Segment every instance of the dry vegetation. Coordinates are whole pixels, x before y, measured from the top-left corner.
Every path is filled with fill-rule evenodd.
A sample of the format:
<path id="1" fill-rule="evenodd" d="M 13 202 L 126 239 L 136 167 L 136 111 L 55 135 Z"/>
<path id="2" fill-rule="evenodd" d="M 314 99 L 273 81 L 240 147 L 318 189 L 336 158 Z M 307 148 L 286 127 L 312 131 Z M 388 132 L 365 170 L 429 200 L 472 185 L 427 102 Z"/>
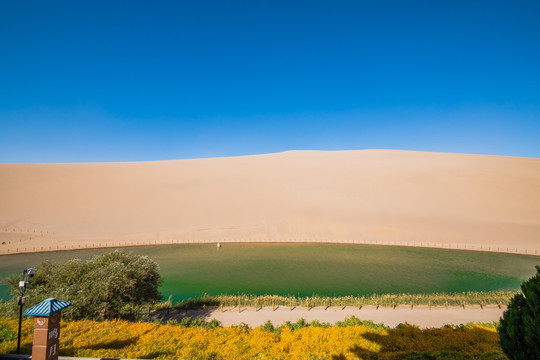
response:
<path id="1" fill-rule="evenodd" d="M 495 305 L 507 305 L 516 292 L 506 291 L 493 291 L 489 292 L 478 292 L 421 294 L 375 294 L 368 296 L 354 296 L 332 297 L 314 296 L 306 297 L 268 295 L 230 295 L 208 296 L 197 299 L 192 299 L 174 304 L 170 300 L 157 305 L 155 309 L 173 307 L 180 309 L 187 309 L 199 308 L 203 306 L 239 306 L 263 306 L 267 307 L 272 305 L 283 306 L 320 307 L 343 306 L 358 307 L 369 305 L 390 306 L 404 304 L 443 306 L 463 306 L 463 304 L 477 306 L 490 304 Z"/>

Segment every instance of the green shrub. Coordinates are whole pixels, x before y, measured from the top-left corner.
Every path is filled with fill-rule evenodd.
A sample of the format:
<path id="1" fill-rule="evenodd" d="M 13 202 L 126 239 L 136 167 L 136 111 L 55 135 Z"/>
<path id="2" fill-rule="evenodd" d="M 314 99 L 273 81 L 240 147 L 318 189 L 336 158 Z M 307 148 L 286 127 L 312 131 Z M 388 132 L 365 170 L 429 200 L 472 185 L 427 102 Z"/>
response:
<path id="1" fill-rule="evenodd" d="M 209 322 L 208 322 L 203 319 L 194 319 L 190 317 L 185 317 L 181 319 L 180 323 L 175 323 L 177 324 L 184 327 L 195 327 L 200 328 L 213 329 L 219 327 L 221 327 L 221 323 L 218 320 L 214 319 Z"/>
<path id="2" fill-rule="evenodd" d="M 85 262 L 78 259 L 69 261 L 62 265 L 46 261 L 39 265 L 36 269 L 35 276 L 29 280 L 29 287 L 26 293 L 26 309 L 48 298 L 54 298 L 69 301 L 73 304 L 63 311 L 63 317 L 72 320 L 86 319 L 93 320 L 100 320 L 120 318 L 131 320 L 140 319 L 143 313 L 143 305 L 158 301 L 162 298 L 157 289 L 161 281 L 158 264 L 144 256 L 129 254 L 117 250 L 113 252 L 99 256 Z M 15 275 L 7 279 L 13 298 L 3 306 L 4 315 L 13 317 L 18 315 L 17 299 L 19 275 Z"/>
<path id="3" fill-rule="evenodd" d="M 309 326 L 311 325 L 307 322 L 306 322 L 304 318 L 300 318 L 296 323 L 291 323 L 290 321 L 286 321 L 283 326 L 289 327 L 292 331 L 304 328 Z"/>
<path id="4" fill-rule="evenodd" d="M 17 338 L 17 333 L 13 332 L 6 328 L 0 328 L 0 343 L 5 341 L 9 341 L 13 340 Z"/>
<path id="5" fill-rule="evenodd" d="M 266 331 L 273 332 L 275 331 L 275 327 L 274 326 L 270 320 L 268 320 L 263 326 L 263 327 Z"/>
<path id="6" fill-rule="evenodd" d="M 537 273 L 534 277 L 524 282 L 521 286 L 522 293 L 516 294 L 511 300 L 500 322 L 500 344 L 504 352 L 511 359 L 540 359 L 540 265 L 536 266 Z"/>
<path id="7" fill-rule="evenodd" d="M 348 316 L 350 317 L 346 317 L 343 321 L 337 321 L 335 325 L 339 327 L 354 326 L 364 326 L 371 329 L 381 330 L 384 329 L 390 329 L 384 325 L 385 324 L 379 323 L 375 324 L 373 321 L 369 320 L 361 320 L 355 316 Z"/>

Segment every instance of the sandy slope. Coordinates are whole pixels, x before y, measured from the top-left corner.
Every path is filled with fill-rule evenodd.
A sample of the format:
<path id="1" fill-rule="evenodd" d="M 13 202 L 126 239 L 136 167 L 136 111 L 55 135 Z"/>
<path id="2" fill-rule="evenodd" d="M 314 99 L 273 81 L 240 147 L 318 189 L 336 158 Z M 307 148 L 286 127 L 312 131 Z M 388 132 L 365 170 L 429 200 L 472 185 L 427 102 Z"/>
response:
<path id="1" fill-rule="evenodd" d="M 0 246 L 0 253 L 55 248 L 120 244 L 189 241 L 324 241 L 401 243 L 478 247 L 514 251 L 540 252 L 540 159 L 381 150 L 328 152 L 296 151 L 265 155 L 225 158 L 128 163 L 54 164 L 0 164 L 0 240 L 7 243 Z"/>

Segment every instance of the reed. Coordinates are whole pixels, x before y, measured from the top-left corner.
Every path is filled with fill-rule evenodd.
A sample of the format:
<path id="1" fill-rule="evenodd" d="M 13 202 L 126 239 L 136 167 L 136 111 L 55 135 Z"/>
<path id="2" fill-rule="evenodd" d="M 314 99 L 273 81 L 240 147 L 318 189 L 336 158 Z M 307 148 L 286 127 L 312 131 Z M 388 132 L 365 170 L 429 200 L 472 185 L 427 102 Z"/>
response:
<path id="1" fill-rule="evenodd" d="M 196 299 L 190 299 L 176 303 L 174 307 L 178 309 L 191 308 L 200 308 L 204 305 L 209 306 L 238 306 L 239 301 L 244 306 L 270 307 L 275 306 L 312 308 L 317 307 L 344 307 L 349 306 L 359 308 L 368 305 L 377 305 L 385 307 L 414 304 L 414 306 L 423 305 L 430 306 L 463 306 L 464 303 L 472 305 L 484 306 L 489 305 L 507 305 L 516 292 L 508 291 L 493 291 L 488 292 L 441 293 L 423 294 L 375 294 L 368 296 L 347 296 L 331 297 L 314 295 L 309 297 L 270 295 L 259 295 L 247 294 L 206 296 Z"/>

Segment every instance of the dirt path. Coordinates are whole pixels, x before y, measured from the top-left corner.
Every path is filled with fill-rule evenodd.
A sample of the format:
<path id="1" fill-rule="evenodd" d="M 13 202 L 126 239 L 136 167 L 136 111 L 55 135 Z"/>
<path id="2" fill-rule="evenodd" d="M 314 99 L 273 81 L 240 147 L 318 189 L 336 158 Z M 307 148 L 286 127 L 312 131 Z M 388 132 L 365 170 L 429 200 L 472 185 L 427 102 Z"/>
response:
<path id="1" fill-rule="evenodd" d="M 293 308 L 291 312 L 288 307 L 276 307 L 275 312 L 270 308 L 262 308 L 257 311 L 253 308 L 242 307 L 240 313 L 237 307 L 225 307 L 222 313 L 219 308 L 208 308 L 205 312 L 201 310 L 189 310 L 187 316 L 194 318 L 203 318 L 207 321 L 218 320 L 224 326 L 238 325 L 244 323 L 252 327 L 260 326 L 269 320 L 276 326 L 288 321 L 295 322 L 302 318 L 309 322 L 316 320 L 333 324 L 353 315 L 362 320 L 370 320 L 376 323 L 383 323 L 388 326 L 394 327 L 399 324 L 405 322 L 424 328 L 440 327 L 447 324 L 457 325 L 472 322 L 489 322 L 498 321 L 506 308 L 499 309 L 496 305 L 485 306 L 483 310 L 478 306 L 470 307 L 464 309 L 460 307 L 437 307 L 433 306 L 430 310 L 427 306 L 415 306 L 412 311 L 409 306 L 398 306 L 395 310 L 390 307 L 381 307 L 377 309 L 373 306 L 366 306 L 359 309 L 352 307 L 345 307 L 342 311 L 341 307 L 332 307 L 325 310 L 321 308 L 313 308 L 308 311 L 306 308 Z M 175 319 L 179 321 L 186 316 L 185 311 L 174 310 L 167 314 L 163 313 L 163 320 Z"/>

